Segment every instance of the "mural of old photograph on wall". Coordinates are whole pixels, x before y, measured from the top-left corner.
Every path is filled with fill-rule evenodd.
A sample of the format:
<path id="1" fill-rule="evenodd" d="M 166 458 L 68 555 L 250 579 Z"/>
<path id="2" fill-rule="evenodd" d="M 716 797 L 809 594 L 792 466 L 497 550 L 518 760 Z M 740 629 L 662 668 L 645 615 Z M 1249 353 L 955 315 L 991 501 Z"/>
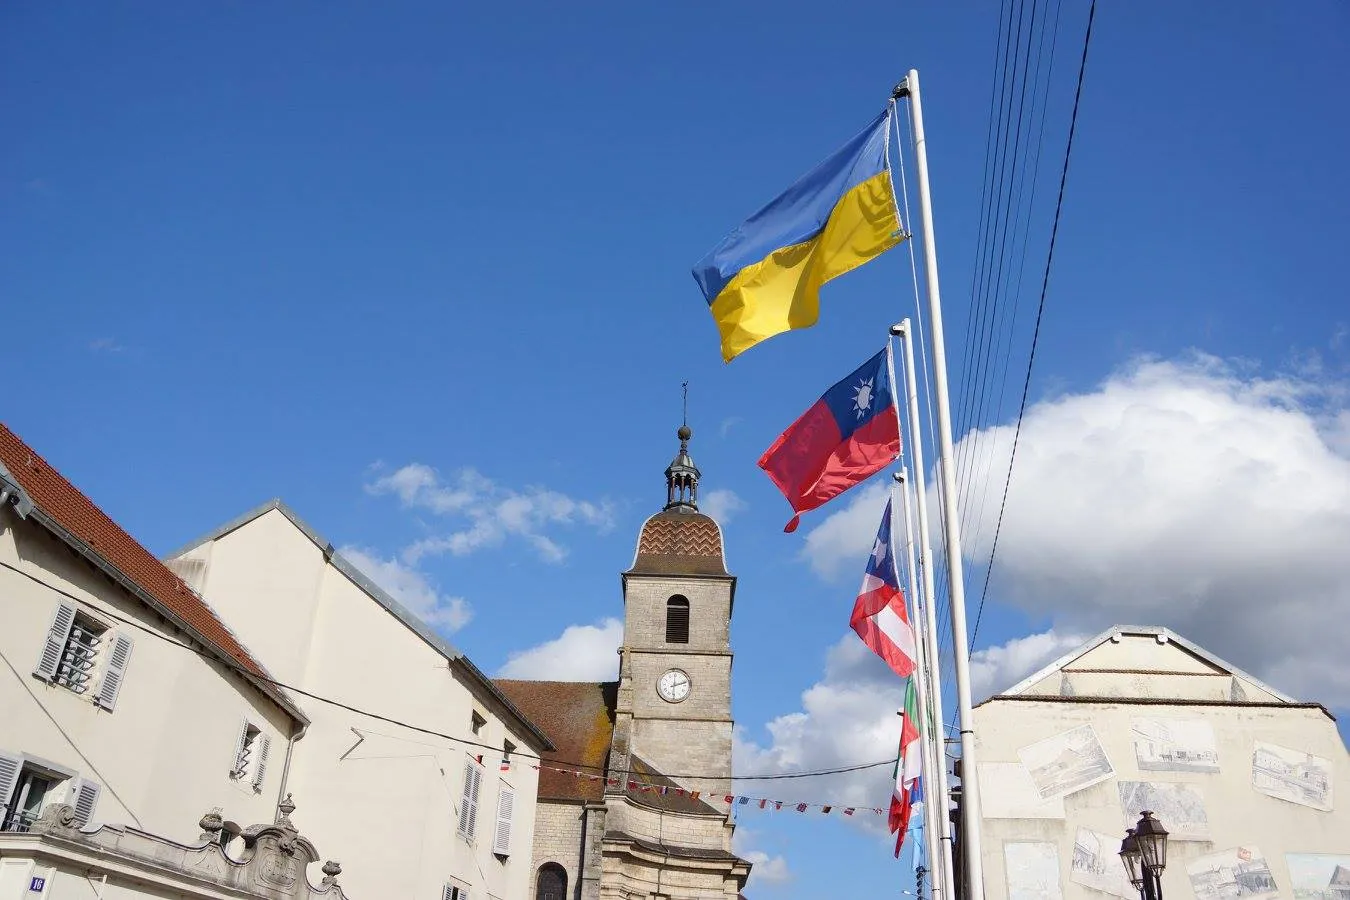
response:
<path id="1" fill-rule="evenodd" d="M 1112 777 L 1114 773 L 1110 760 L 1091 725 L 1085 724 L 1020 749 L 1019 758 L 1029 774 L 1041 799 L 1045 800 L 1070 794 Z"/>
<path id="2" fill-rule="evenodd" d="M 1070 871 L 1070 881 L 1100 891 L 1111 894 L 1126 900 L 1137 900 L 1138 892 L 1129 882 L 1127 873 L 1118 854 L 1121 838 L 1079 827 L 1075 840 Z"/>
<path id="3" fill-rule="evenodd" d="M 1049 842 L 1008 842 L 1003 845 L 1008 900 L 1061 900 L 1062 893 L 1059 877 L 1059 858 L 1056 844 Z"/>
<path id="4" fill-rule="evenodd" d="M 1248 846 L 1236 848 L 1198 858 L 1187 865 L 1186 870 L 1192 885 L 1196 900 L 1264 900 L 1278 897 L 1279 893 L 1268 865 L 1258 848 Z"/>
<path id="5" fill-rule="evenodd" d="M 1332 768 L 1329 760 L 1308 753 L 1257 741 L 1252 756 L 1252 785 L 1256 790 L 1273 797 L 1325 811 L 1333 810 Z"/>
<path id="6" fill-rule="evenodd" d="M 1065 819 L 1064 799 L 1057 797 L 1043 801 L 1025 768 L 1019 763 L 979 763 L 979 782 L 982 816 L 986 819 Z"/>
<path id="7" fill-rule="evenodd" d="M 1131 724 L 1135 752 L 1139 769 L 1146 771 L 1162 771 L 1216 773 L 1220 771 L 1215 736 L 1212 726 L 1204 720 L 1181 719 L 1133 718 Z"/>
<path id="8" fill-rule="evenodd" d="M 1289 853 L 1285 855 L 1295 900 L 1345 900 L 1350 897 L 1350 854 L 1299 854 Z"/>
<path id="9" fill-rule="evenodd" d="M 1118 784 L 1125 827 L 1133 827 L 1144 810 L 1152 811 L 1159 820 L 1164 822 L 1172 840 L 1210 840 L 1210 828 L 1202 792 L 1197 786 L 1183 783 L 1127 781 L 1121 780 Z"/>

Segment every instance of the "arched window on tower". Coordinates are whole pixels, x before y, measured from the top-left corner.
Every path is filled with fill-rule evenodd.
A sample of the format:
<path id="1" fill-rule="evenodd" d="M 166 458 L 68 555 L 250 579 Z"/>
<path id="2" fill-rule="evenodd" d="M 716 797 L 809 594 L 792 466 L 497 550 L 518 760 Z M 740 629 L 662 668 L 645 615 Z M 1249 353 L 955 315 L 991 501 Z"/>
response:
<path id="1" fill-rule="evenodd" d="M 690 604 L 687 598 L 676 594 L 667 601 L 666 630 L 666 643 L 689 643 Z"/>
<path id="2" fill-rule="evenodd" d="M 537 881 L 536 900 L 566 900 L 567 873 L 559 864 L 550 862 L 541 866 L 538 872 Z"/>

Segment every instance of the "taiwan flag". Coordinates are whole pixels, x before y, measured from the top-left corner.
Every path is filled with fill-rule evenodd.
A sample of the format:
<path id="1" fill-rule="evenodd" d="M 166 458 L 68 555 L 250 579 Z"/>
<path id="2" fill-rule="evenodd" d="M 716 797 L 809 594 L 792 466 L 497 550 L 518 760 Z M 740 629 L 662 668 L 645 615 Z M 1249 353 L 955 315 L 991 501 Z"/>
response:
<path id="1" fill-rule="evenodd" d="M 775 441 L 757 462 L 788 500 L 796 514 L 783 530 L 795 532 L 803 512 L 815 509 L 889 465 L 900 453 L 899 422 L 895 399 L 891 390 L 891 368 L 889 350 L 882 350 L 843 380 L 834 385 Z"/>

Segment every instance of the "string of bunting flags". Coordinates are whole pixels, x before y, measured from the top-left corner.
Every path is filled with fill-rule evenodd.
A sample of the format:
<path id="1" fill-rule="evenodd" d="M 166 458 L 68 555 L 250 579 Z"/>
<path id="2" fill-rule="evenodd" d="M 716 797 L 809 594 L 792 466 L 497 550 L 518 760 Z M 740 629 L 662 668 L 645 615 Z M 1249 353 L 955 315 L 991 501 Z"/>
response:
<path id="1" fill-rule="evenodd" d="M 627 790 L 658 794 L 664 796 L 671 794 L 705 802 L 721 802 L 729 807 L 740 806 L 753 807 L 764 810 L 781 811 L 785 808 L 801 813 L 818 808 L 822 814 L 828 815 L 837 812 L 849 817 L 863 813 L 882 815 L 886 810 L 874 807 L 848 806 L 836 803 L 809 803 L 685 789 L 679 786 L 650 783 L 636 779 L 602 775 L 559 766 L 530 764 L 531 769 L 552 771 L 593 782 L 603 782 L 610 787 L 623 787 Z M 509 764 L 503 763 L 503 771 L 509 770 Z"/>

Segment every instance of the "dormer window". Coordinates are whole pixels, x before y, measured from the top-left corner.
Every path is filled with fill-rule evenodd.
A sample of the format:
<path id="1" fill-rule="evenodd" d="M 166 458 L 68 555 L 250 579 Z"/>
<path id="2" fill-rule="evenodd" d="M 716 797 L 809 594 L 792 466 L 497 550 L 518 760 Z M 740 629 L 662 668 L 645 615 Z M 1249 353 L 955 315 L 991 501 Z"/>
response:
<path id="1" fill-rule="evenodd" d="M 666 622 L 666 642 L 687 644 L 689 641 L 690 603 L 686 597 L 679 595 L 674 595 L 667 601 Z"/>

